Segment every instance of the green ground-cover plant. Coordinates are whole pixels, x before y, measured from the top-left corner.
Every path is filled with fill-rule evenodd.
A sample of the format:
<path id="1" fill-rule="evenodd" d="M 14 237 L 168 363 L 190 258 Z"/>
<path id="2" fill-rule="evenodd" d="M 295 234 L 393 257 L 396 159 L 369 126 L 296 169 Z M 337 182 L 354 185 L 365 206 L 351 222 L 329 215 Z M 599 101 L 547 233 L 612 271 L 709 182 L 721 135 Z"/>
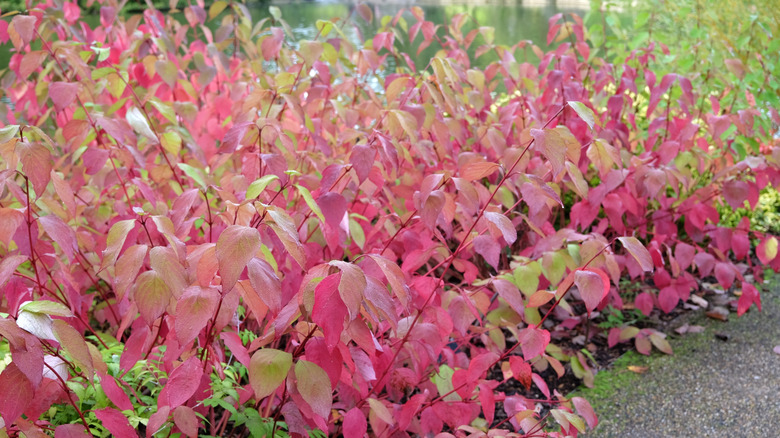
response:
<path id="1" fill-rule="evenodd" d="M 578 16 L 553 16 L 548 40 L 562 43 L 549 54 L 527 42 L 495 46 L 492 31 L 459 14 L 448 24 L 428 22 L 420 9 L 377 20 L 380 30 L 356 44 L 345 35 L 353 20 L 375 21 L 370 7 L 358 6 L 352 16 L 318 21 L 314 40 L 294 41 L 278 9 L 256 24 L 239 2 L 186 5 L 182 21 L 152 9 L 126 19 L 112 0 L 100 1 L 100 25 L 90 29 L 73 3 L 52 0 L 0 21 L 0 42 L 13 45 L 14 55 L 0 78 L 6 103 L 0 103 L 0 260 L 2 362 L 0 412 L 6 434 L 193 436 L 321 436 L 466 435 L 569 436 L 598 423 L 587 401 L 551 391 L 543 375 L 571 373 L 591 385 L 595 357 L 565 341 L 574 333 L 597 334 L 591 322 L 604 308 L 670 311 L 699 287 L 697 280 L 713 274 L 724 288 L 740 287 L 739 314 L 761 300 L 746 274 L 762 279 L 763 265 L 780 268 L 776 236 L 746 226 L 722 227 L 718 205 L 755 208 L 759 191 L 780 184 L 778 146 L 763 124 L 728 112 L 726 120 L 695 106 L 704 90 L 683 74 L 654 74 L 653 60 L 663 52 L 651 45 L 633 50 L 618 64 L 597 55 Z M 609 343 L 633 341 L 639 352 L 671 351 L 663 335 L 651 328 L 609 326 Z M 427 65 L 417 65 L 398 49 L 400 42 L 441 47 Z M 540 391 L 540 399 L 495 390 L 501 380 Z M 736 136 L 759 138 L 758 151 L 718 147 Z M 468 52 L 496 60 L 476 68 Z M 623 291 L 621 278 L 648 285 Z M 540 64 L 524 62 L 532 51 Z"/>

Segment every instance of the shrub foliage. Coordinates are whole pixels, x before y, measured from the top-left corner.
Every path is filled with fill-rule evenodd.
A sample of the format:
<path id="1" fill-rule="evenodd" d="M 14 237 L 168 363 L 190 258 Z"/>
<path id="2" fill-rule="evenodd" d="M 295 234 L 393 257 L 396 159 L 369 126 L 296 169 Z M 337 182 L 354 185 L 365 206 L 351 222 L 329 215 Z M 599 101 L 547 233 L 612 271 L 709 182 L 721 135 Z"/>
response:
<path id="1" fill-rule="evenodd" d="M 493 31 L 460 14 L 446 25 L 426 21 L 422 9 L 376 20 L 380 29 L 366 40 L 350 38 L 355 20 L 375 21 L 370 8 L 360 4 L 350 17 L 317 22 L 313 41 L 295 40 L 277 9 L 255 24 L 243 3 L 219 1 L 204 9 L 202 1 L 166 15 L 153 9 L 125 18 L 115 0 L 100 1 L 100 25 L 89 27 L 76 3 L 51 0 L 0 20 L 0 41 L 14 47 L 9 67 L 3 71 L 0 140 L 0 338 L 0 415 L 7 434 L 74 436 L 158 436 L 369 435 L 374 436 L 504 434 L 553 437 L 575 435 L 598 422 L 586 400 L 558 393 L 546 377 L 571 373 L 591 384 L 596 359 L 570 339 L 583 331 L 586 344 L 600 330 L 592 322 L 604 308 L 670 312 L 699 289 L 698 280 L 713 276 L 722 287 L 740 289 L 739 314 L 761 304 L 759 292 L 745 277 L 761 280 L 764 267 L 780 268 L 777 237 L 749 227 L 747 218 L 730 228 L 721 224 L 719 206 L 755 209 L 762 189 L 780 184 L 777 113 L 745 93 L 747 105 L 733 107 L 733 97 L 711 94 L 712 82 L 684 71 L 657 74 L 657 60 L 667 49 L 649 39 L 615 62 L 597 52 L 579 16 L 552 17 L 548 39 L 561 43 L 548 54 L 527 41 L 510 46 L 494 44 Z M 641 353 L 672 352 L 663 334 L 649 328 L 607 323 L 602 334 L 611 345 L 631 341 Z M 400 42 L 441 47 L 427 65 L 418 65 L 396 46 Z M 542 398 L 498 388 L 502 382 L 536 391 Z M 741 75 L 735 60 L 728 71 Z"/>

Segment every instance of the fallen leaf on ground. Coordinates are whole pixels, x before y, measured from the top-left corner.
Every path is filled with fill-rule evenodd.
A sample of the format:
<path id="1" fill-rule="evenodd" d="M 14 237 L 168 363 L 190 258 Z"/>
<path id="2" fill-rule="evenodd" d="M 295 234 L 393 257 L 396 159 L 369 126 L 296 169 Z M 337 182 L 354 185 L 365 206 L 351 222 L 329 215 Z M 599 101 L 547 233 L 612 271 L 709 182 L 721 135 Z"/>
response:
<path id="1" fill-rule="evenodd" d="M 644 366 L 640 366 L 631 365 L 627 366 L 628 370 L 638 374 L 642 374 L 646 372 L 649 368 L 650 367 Z"/>
<path id="2" fill-rule="evenodd" d="M 706 314 L 709 318 L 716 319 L 722 321 L 727 321 L 729 316 L 729 312 L 726 308 L 722 307 L 714 307 L 712 310 L 707 312 Z"/>
<path id="3" fill-rule="evenodd" d="M 773 350 L 776 354 L 780 355 L 780 345 L 776 346 L 775 346 Z"/>
<path id="4" fill-rule="evenodd" d="M 702 307 L 703 308 L 707 308 L 709 304 L 708 301 L 701 297 L 692 294 L 689 299 L 694 303 Z"/>
<path id="5" fill-rule="evenodd" d="M 680 335 L 688 333 L 699 333 L 704 331 L 704 327 L 696 325 L 690 325 L 686 323 L 674 330 Z"/>

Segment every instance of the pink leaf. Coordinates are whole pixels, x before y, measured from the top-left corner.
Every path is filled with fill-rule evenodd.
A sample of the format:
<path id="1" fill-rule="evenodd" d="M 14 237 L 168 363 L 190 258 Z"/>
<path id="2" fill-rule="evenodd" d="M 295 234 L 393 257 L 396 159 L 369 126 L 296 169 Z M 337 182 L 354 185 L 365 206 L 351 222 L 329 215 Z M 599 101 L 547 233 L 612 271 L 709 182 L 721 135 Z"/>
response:
<path id="1" fill-rule="evenodd" d="M 137 436 L 136 431 L 131 427 L 127 418 L 120 412 L 112 408 L 106 408 L 98 410 L 92 410 L 100 422 L 113 436 L 120 437 L 133 437 Z"/>
<path id="2" fill-rule="evenodd" d="M 728 290 L 732 285 L 734 281 L 736 274 L 735 269 L 731 263 L 725 262 L 717 262 L 715 265 L 715 276 L 719 283 L 724 289 Z"/>
<path id="3" fill-rule="evenodd" d="M 526 388 L 527 391 L 530 387 L 532 382 L 532 375 L 533 373 L 530 364 L 518 356 L 510 356 L 509 361 L 513 377 Z"/>
<path id="4" fill-rule="evenodd" d="M 642 315 L 649 316 L 652 311 L 654 306 L 653 301 L 652 295 L 648 292 L 643 292 L 638 294 L 635 300 L 635 307 L 642 312 Z"/>
<path id="5" fill-rule="evenodd" d="M 192 356 L 172 372 L 165 387 L 168 397 L 168 406 L 173 409 L 186 403 L 195 393 L 200 384 L 203 371 L 203 366 L 200 360 L 196 357 Z"/>
<path id="6" fill-rule="evenodd" d="M 550 341 L 550 333 L 546 330 L 534 327 L 528 327 L 520 332 L 518 338 L 525 360 L 528 361 L 544 353 L 546 347 Z"/>
<path id="7" fill-rule="evenodd" d="M 652 258 L 648 250 L 635 237 L 624 236 L 618 238 L 626 249 L 636 260 L 644 271 L 652 271 L 654 266 Z"/>
<path id="8" fill-rule="evenodd" d="M 3 286 L 10 278 L 16 270 L 18 266 L 22 263 L 27 260 L 27 257 L 22 255 L 15 255 L 13 256 L 5 256 L 1 262 L 0 260 L 0 286 Z"/>
<path id="9" fill-rule="evenodd" d="M 353 147 L 350 156 L 350 162 L 358 177 L 359 182 L 361 183 L 368 178 L 373 167 L 377 152 L 371 145 L 359 144 Z"/>
<path id="10" fill-rule="evenodd" d="M 596 308 L 601 301 L 609 293 L 609 280 L 605 273 L 599 269 L 577 270 L 575 274 L 574 282 L 578 289 L 588 311 L 589 312 Z"/>
<path id="11" fill-rule="evenodd" d="M 59 82 L 54 82 L 49 85 L 49 96 L 54 104 L 56 111 L 61 111 L 71 105 L 76 98 L 79 90 L 79 83 Z"/>
<path id="12" fill-rule="evenodd" d="M 487 384 L 481 383 L 483 384 L 479 384 L 479 394 L 478 396 L 483 413 L 488 424 L 492 424 L 495 414 L 495 401 L 494 392 Z"/>
<path id="13" fill-rule="evenodd" d="M 344 417 L 343 429 L 345 438 L 363 438 L 367 431 L 367 423 L 365 415 L 357 408 L 351 408 Z"/>
<path id="14" fill-rule="evenodd" d="M 5 422 L 6 426 L 12 425 L 32 401 L 34 392 L 32 384 L 22 371 L 21 372 L 14 362 L 10 362 L 0 374 L 0 388 L 4 388 L 0 392 L 0 414 Z"/>
<path id="15" fill-rule="evenodd" d="M 235 332 L 230 332 L 226 331 L 221 333 L 220 332 L 220 337 L 223 341 L 230 351 L 241 364 L 248 368 L 250 364 L 250 357 L 246 348 L 239 337 Z"/>
<path id="16" fill-rule="evenodd" d="M 196 413 L 192 408 L 185 406 L 180 406 L 173 410 L 174 423 L 186 436 L 191 437 L 197 436 L 199 425 L 199 419 Z"/>
<path id="17" fill-rule="evenodd" d="M 573 397 L 572 401 L 576 409 L 578 414 L 584 418 L 588 425 L 590 429 L 594 429 L 598 424 L 598 420 L 593 409 L 588 401 L 581 397 Z"/>
<path id="18" fill-rule="evenodd" d="M 503 214 L 495 212 L 485 212 L 484 217 L 496 226 L 501 232 L 507 244 L 511 245 L 517 240 L 517 231 L 511 220 Z"/>
<path id="19" fill-rule="evenodd" d="M 54 437 L 57 438 L 91 438 L 93 435 L 87 432 L 86 428 L 81 424 L 63 424 L 56 427 Z"/>
<path id="20" fill-rule="evenodd" d="M 248 263 L 260 249 L 261 245 L 261 240 L 259 232 L 256 228 L 238 225 L 231 225 L 221 233 L 217 241 L 216 248 L 216 254 L 219 264 L 219 272 L 222 278 L 223 294 L 232 289 Z"/>
<path id="21" fill-rule="evenodd" d="M 10 23 L 14 28 L 14 29 L 21 39 L 22 45 L 25 46 L 31 42 L 35 34 L 36 18 L 32 15 L 15 15 Z"/>
<path id="22" fill-rule="evenodd" d="M 25 175 L 28 177 L 33 189 L 38 196 L 43 194 L 50 179 L 50 173 L 53 167 L 53 162 L 50 150 L 42 144 L 38 143 L 34 143 L 18 142 L 17 148 L 22 164 L 22 169 Z"/>
<path id="23" fill-rule="evenodd" d="M 497 270 L 498 268 L 499 259 L 501 248 L 494 238 L 488 235 L 480 235 L 473 239 L 474 250 L 484 258 L 487 263 Z"/>
<path id="24" fill-rule="evenodd" d="M 50 215 L 39 217 L 39 222 L 46 233 L 59 245 L 69 262 L 73 262 L 74 251 L 78 250 L 76 234 L 72 228 L 58 217 L 50 214 Z"/>
<path id="25" fill-rule="evenodd" d="M 214 316 L 219 298 L 219 294 L 217 290 L 212 288 L 202 288 L 199 286 L 192 286 L 185 289 L 176 306 L 175 332 L 180 345 L 185 345 L 197 337 L 201 330 L 205 328 L 209 320 Z"/>
<path id="26" fill-rule="evenodd" d="M 0 208 L 0 242 L 8 246 L 11 239 L 20 225 L 25 221 L 24 214 L 17 210 L 9 208 Z"/>
<path id="27" fill-rule="evenodd" d="M 747 199 L 749 191 L 747 182 L 738 180 L 728 180 L 723 185 L 723 195 L 730 207 L 734 210 L 744 207 L 744 201 Z"/>

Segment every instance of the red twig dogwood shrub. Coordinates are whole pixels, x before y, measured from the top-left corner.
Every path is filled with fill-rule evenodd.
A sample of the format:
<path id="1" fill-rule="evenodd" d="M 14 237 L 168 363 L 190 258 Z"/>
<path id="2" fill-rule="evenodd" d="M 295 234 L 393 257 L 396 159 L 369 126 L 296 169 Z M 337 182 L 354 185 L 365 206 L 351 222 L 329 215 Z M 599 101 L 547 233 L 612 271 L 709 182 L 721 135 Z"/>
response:
<path id="1" fill-rule="evenodd" d="M 551 391 L 541 373 L 574 373 L 590 384 L 594 364 L 587 354 L 564 342 L 607 305 L 669 312 L 698 288 L 697 280 L 713 275 L 724 288 L 740 287 L 739 313 L 761 302 L 756 288 L 743 279 L 749 273 L 760 280 L 765 266 L 780 268 L 776 238 L 751 231 L 745 222 L 735 229 L 719 227 L 718 204 L 755 207 L 760 189 L 780 183 L 780 149 L 764 131 L 758 153 L 739 160 L 729 147 L 728 132 L 753 133 L 750 114 L 697 114 L 698 95 L 689 78 L 671 73 L 658 79 L 647 66 L 656 49 L 637 50 L 620 66 L 592 56 L 579 17 L 552 17 L 550 36 L 564 41 L 549 54 L 525 41 L 511 46 L 494 45 L 492 31 L 459 14 L 447 25 L 426 21 L 420 8 L 384 21 L 375 36 L 359 42 L 346 37 L 352 19 L 320 21 L 313 41 L 294 40 L 278 11 L 255 24 L 243 3 L 217 1 L 207 11 L 201 2 L 183 7 L 183 16 L 151 10 L 126 18 L 113 0 L 98 2 L 100 24 L 91 29 L 74 3 L 51 0 L 2 21 L 0 40 L 14 47 L 9 67 L 3 74 L 0 140 L 0 301 L 3 366 L 0 376 L 0 414 L 7 434 L 81 436 L 88 431 L 101 436 L 260 436 L 264 434 L 369 436 L 466 435 L 570 436 L 598 423 L 587 401 Z M 633 340 L 639 352 L 671 351 L 661 332 L 628 327 L 608 333 L 610 344 Z M 441 45 L 438 55 L 422 66 L 397 49 L 398 41 Z M 498 389 L 499 382 L 512 380 L 543 395 L 541 400 Z M 621 293 L 621 277 L 652 285 L 633 297 Z M 359 5 L 355 13 L 372 22 L 371 10 Z"/>

